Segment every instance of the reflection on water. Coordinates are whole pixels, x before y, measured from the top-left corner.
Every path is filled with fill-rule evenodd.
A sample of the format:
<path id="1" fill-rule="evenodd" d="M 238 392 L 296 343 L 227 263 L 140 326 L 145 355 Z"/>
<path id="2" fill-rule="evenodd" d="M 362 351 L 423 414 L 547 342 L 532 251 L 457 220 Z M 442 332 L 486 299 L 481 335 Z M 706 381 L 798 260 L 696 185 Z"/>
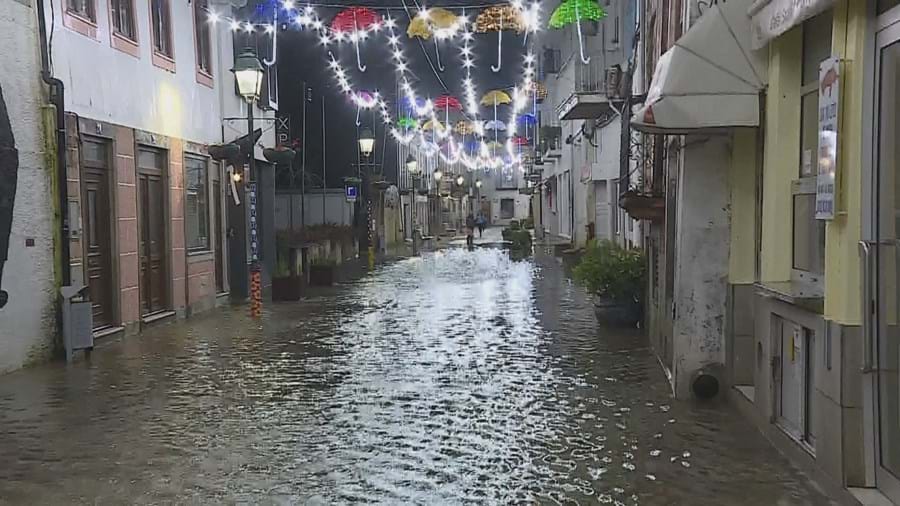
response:
<path id="1" fill-rule="evenodd" d="M 642 337 L 632 331 L 599 330 L 587 299 L 564 275 L 556 259 L 540 256 L 536 262 L 511 262 L 502 252 L 450 250 L 391 264 L 364 278 L 291 305 L 273 306 L 260 327 L 234 311 L 156 330 L 97 351 L 90 363 L 51 366 L 0 377 L 0 503 L 203 503 L 232 502 L 302 504 L 678 504 L 819 505 L 828 503 L 802 475 L 792 469 L 746 424 L 725 408 L 690 408 L 670 400 L 669 389 Z"/>

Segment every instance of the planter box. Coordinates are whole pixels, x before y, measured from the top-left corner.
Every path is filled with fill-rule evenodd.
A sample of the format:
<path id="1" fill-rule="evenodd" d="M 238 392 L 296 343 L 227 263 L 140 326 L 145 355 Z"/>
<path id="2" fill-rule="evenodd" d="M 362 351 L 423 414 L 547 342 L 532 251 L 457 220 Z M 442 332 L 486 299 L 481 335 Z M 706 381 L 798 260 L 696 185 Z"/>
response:
<path id="1" fill-rule="evenodd" d="M 617 301 L 603 297 L 594 296 L 595 315 L 600 323 L 613 326 L 634 326 L 641 320 L 641 304 L 636 302 L 625 302 Z"/>
<path id="2" fill-rule="evenodd" d="M 301 299 L 302 285 L 302 277 L 298 276 L 289 276 L 285 277 L 273 277 L 272 282 L 272 297 L 274 301 L 297 301 Z"/>
<path id="3" fill-rule="evenodd" d="M 316 286 L 331 286 L 334 284 L 335 270 L 335 266 L 327 265 L 312 265 L 309 270 L 310 284 Z"/>
<path id="4" fill-rule="evenodd" d="M 619 199 L 619 204 L 632 218 L 637 219 L 655 221 L 662 221 L 665 216 L 665 198 L 661 196 L 657 196 L 641 194 L 632 191 L 628 191 L 621 195 Z"/>

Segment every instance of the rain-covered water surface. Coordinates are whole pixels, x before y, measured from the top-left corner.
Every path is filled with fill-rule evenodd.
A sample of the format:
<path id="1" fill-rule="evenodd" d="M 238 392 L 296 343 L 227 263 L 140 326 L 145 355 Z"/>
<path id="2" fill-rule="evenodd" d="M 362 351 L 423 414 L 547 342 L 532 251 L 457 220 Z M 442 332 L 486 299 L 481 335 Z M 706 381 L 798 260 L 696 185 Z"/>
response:
<path id="1" fill-rule="evenodd" d="M 568 280 L 556 258 L 539 255 L 536 261 L 512 262 L 502 252 L 449 250 L 389 264 L 361 279 L 315 295 L 300 303 L 269 306 L 261 326 L 246 319 L 243 310 L 228 310 L 104 346 L 88 361 L 69 366 L 55 364 L 0 377 L 0 503 L 98 503 L 430 504 L 819 505 L 829 503 L 808 478 L 789 466 L 749 424 L 725 406 L 700 408 L 674 402 L 660 368 L 637 331 L 600 330 L 586 295 Z"/>

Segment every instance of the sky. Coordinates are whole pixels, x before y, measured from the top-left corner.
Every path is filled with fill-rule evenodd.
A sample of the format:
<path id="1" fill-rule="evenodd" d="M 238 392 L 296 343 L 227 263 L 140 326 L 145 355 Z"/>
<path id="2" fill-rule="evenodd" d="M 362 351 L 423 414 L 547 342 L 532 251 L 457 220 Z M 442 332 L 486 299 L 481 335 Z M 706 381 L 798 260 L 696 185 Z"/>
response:
<path id="1" fill-rule="evenodd" d="M 380 91 L 392 108 L 396 105 L 397 72 L 392 62 L 386 35 L 376 35 L 361 44 L 361 58 L 367 68 L 365 73 L 357 69 L 355 52 L 351 43 L 323 47 L 313 32 L 289 28 L 280 32 L 278 44 L 279 80 L 279 114 L 290 114 L 293 134 L 299 140 L 302 136 L 302 109 L 303 83 L 312 88 L 312 102 L 307 102 L 306 169 L 316 175 L 312 184 L 318 184 L 322 170 L 322 102 L 325 102 L 325 138 L 326 176 L 329 186 L 340 186 L 344 176 L 356 175 L 358 159 L 356 115 L 357 109 L 340 89 L 328 64 L 328 50 L 333 51 L 349 74 L 349 81 L 355 90 Z M 440 42 L 440 51 L 444 71 L 437 66 L 434 42 L 429 40 L 420 45 L 419 40 L 406 37 L 408 19 L 399 0 L 387 2 L 329 2 L 333 4 L 397 6 L 389 11 L 379 11 L 383 16 L 388 13 L 397 20 L 402 47 L 412 72 L 419 80 L 413 84 L 418 96 L 434 98 L 446 93 L 443 84 L 452 95 L 464 102 L 462 60 L 459 52 L 460 44 L 455 41 Z M 524 53 L 523 36 L 504 31 L 502 69 L 495 74 L 490 67 L 497 63 L 498 33 L 476 34 L 472 47 L 476 65 L 473 78 L 479 97 L 491 89 L 514 86 L 520 80 Z M 385 178 L 397 182 L 397 146 L 382 124 L 379 116 L 374 121 L 376 140 L 375 159 L 378 164 L 384 163 Z M 329 24 L 340 8 L 316 8 L 316 13 Z M 448 7 L 473 4 L 456 0 L 444 0 L 439 3 L 428 3 L 429 7 Z M 481 9 L 467 9 L 466 13 L 473 21 Z M 371 113 L 362 119 L 364 126 L 373 124 Z M 492 108 L 484 108 L 481 114 L 493 117 Z M 414 14 L 414 0 L 406 0 Z M 483 5 L 503 2 L 478 2 Z M 504 122 L 508 117 L 501 111 Z"/>

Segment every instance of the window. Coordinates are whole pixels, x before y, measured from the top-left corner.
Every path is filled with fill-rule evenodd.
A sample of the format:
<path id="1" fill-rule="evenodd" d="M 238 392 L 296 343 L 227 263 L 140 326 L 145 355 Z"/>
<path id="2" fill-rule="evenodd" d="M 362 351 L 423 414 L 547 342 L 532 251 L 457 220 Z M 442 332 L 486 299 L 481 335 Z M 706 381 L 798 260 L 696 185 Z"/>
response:
<path id="1" fill-rule="evenodd" d="M 70 13 L 78 16 L 92 22 L 96 22 L 96 17 L 94 0 L 66 0 L 66 10 Z"/>
<path id="2" fill-rule="evenodd" d="M 793 230 L 793 270 L 800 271 L 799 275 L 810 281 L 819 282 L 819 275 L 824 274 L 825 262 L 825 221 L 815 220 L 815 211 L 818 135 L 818 88 L 820 63 L 831 55 L 832 15 L 830 11 L 806 20 L 803 26 L 802 68 L 801 73 L 800 142 L 799 165 L 797 179 L 793 181 L 792 188 Z"/>
<path id="3" fill-rule="evenodd" d="M 207 160 L 203 158 L 185 156 L 185 227 L 188 250 L 199 251 L 208 250 L 210 246 L 209 229 L 208 171 Z"/>
<path id="4" fill-rule="evenodd" d="M 133 41 L 137 40 L 134 17 L 134 9 L 133 0 L 110 0 L 111 18 L 111 23 L 114 33 Z"/>
<path id="5" fill-rule="evenodd" d="M 169 0 L 150 0 L 151 22 L 151 32 L 153 48 L 154 52 L 170 58 L 174 56 L 172 45 L 170 11 Z"/>
<path id="6" fill-rule="evenodd" d="M 202 75 L 208 78 L 212 76 L 211 34 L 209 23 L 206 15 L 208 8 L 208 0 L 194 0 L 194 14 L 195 36 L 196 60 L 196 67 L 198 71 L 198 80 Z M 207 84 L 211 85 L 211 79 Z"/>
<path id="7" fill-rule="evenodd" d="M 515 203 L 514 199 L 501 199 L 500 204 L 501 209 L 500 212 L 500 219 L 512 219 L 515 214 Z"/>

